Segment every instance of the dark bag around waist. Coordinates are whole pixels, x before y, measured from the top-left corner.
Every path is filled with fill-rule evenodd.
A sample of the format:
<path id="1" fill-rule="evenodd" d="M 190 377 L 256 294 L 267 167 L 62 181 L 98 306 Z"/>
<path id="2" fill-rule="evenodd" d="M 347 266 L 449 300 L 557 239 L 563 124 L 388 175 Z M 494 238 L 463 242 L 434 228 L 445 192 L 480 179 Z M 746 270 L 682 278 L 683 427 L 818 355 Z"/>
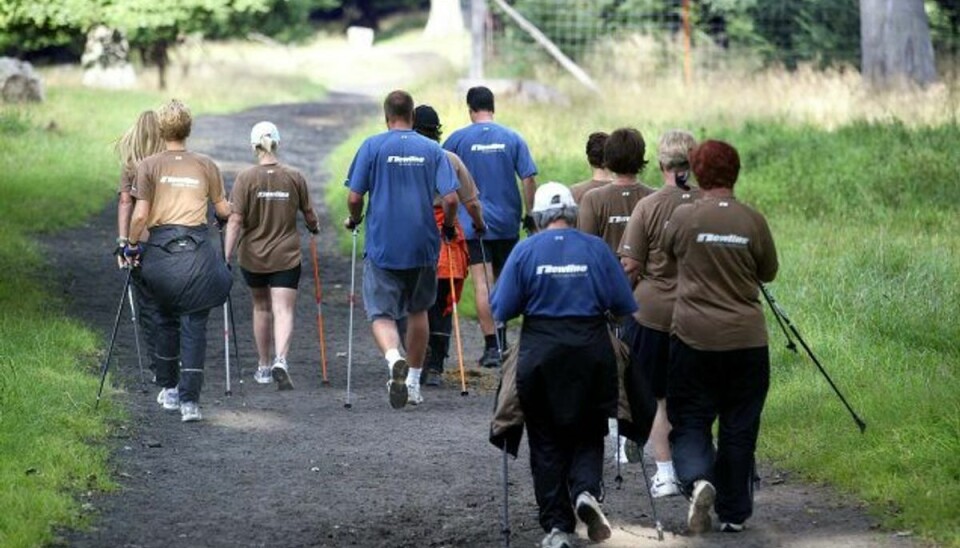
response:
<path id="1" fill-rule="evenodd" d="M 161 309 L 171 314 L 182 315 L 212 308 L 223 304 L 226 300 L 232 284 L 232 275 L 219 253 L 209 240 L 207 226 L 189 227 L 171 225 L 153 227 L 142 257 L 142 279 Z"/>

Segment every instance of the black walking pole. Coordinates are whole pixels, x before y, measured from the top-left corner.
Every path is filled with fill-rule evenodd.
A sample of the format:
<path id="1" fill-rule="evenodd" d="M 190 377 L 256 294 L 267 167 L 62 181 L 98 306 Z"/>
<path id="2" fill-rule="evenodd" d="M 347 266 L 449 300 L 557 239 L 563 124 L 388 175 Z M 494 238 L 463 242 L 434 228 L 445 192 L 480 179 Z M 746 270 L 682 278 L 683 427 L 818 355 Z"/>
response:
<path id="1" fill-rule="evenodd" d="M 644 463 L 643 454 L 641 450 L 641 474 L 644 479 L 647 492 L 651 505 L 652 516 L 654 520 L 659 542 L 664 540 L 663 526 L 658 517 L 656 506 L 652 492 L 649 478 L 644 470 Z"/>
<path id="2" fill-rule="evenodd" d="M 103 388 L 116 338 L 123 309 L 124 302 L 127 296 L 128 289 L 131 282 L 132 272 L 132 268 L 130 268 L 126 276 L 116 314 L 107 354 L 101 369 L 101 376 L 95 405 L 95 409 L 98 408 L 102 393 Z"/>
<path id="3" fill-rule="evenodd" d="M 230 324 L 230 330 L 232 333 L 234 350 L 237 366 L 241 396 L 243 396 L 243 387 L 244 381 L 240 359 L 233 304 L 231 295 L 232 289 L 227 296 L 227 300 L 225 304 L 225 311 L 224 322 Z M 223 229 L 224 224 L 215 216 L 217 221 L 222 252 L 225 263 L 232 276 L 232 270 L 226 260 L 226 250 Z M 233 394 L 230 388 L 229 348 L 228 344 L 225 348 L 226 370 L 226 388 L 225 393 L 228 397 Z M 225 338 L 227 335 L 227 330 L 225 325 Z"/>
<path id="4" fill-rule="evenodd" d="M 764 285 L 760 283 L 760 288 L 766 300 L 776 315 L 783 320 L 808 355 L 815 364 L 819 370 L 851 415 L 862 434 L 866 428 L 866 424 L 855 412 L 837 387 L 798 331 L 789 318 Z"/>
<path id="5" fill-rule="evenodd" d="M 148 391 L 146 387 L 144 375 L 141 345 L 138 323 L 138 319 L 133 292 L 132 284 L 127 284 L 127 291 L 128 303 L 130 308 L 137 354 L 140 383 L 140 390 L 142 394 Z"/>
<path id="6" fill-rule="evenodd" d="M 781 317 L 777 310 L 777 303 L 771 294 L 766 289 L 761 283 L 761 289 L 770 307 L 777 322 L 787 341 L 786 348 L 794 353 L 798 353 L 796 345 L 792 339 L 790 334 Z"/>

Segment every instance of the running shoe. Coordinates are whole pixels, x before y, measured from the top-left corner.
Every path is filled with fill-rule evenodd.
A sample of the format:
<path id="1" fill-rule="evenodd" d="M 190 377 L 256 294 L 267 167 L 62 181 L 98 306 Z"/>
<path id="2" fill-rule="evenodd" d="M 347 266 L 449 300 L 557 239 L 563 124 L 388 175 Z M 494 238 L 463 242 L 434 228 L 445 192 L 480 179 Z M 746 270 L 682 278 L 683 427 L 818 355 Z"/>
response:
<path id="1" fill-rule="evenodd" d="M 712 522 L 710 512 L 714 504 L 716 492 L 714 487 L 709 481 L 703 480 L 697 480 L 694 484 L 693 492 L 688 513 L 688 526 L 691 533 L 696 535 L 701 534 L 710 530 Z"/>
<path id="2" fill-rule="evenodd" d="M 722 522 L 719 527 L 720 532 L 729 533 L 740 533 L 745 529 L 745 525 L 742 523 Z"/>
<path id="3" fill-rule="evenodd" d="M 259 365 L 254 375 L 254 379 L 256 383 L 261 384 L 270 384 L 273 382 L 271 370 L 271 367 L 267 365 Z"/>
<path id="4" fill-rule="evenodd" d="M 293 390 L 294 386 L 290 378 L 285 360 L 278 358 L 270 368 L 270 372 L 273 379 L 278 384 L 278 390 L 284 391 L 287 390 Z"/>
<path id="5" fill-rule="evenodd" d="M 560 530 L 559 528 L 553 528 L 542 540 L 540 544 L 540 548 L 573 548 L 574 545 L 569 534 Z"/>
<path id="6" fill-rule="evenodd" d="M 406 386 L 408 393 L 408 397 L 407 404 L 416 406 L 423 403 L 423 398 L 421 394 L 420 387 L 418 384 L 407 384 Z"/>
<path id="7" fill-rule="evenodd" d="M 405 359 L 401 358 L 390 365 L 391 379 L 387 384 L 389 402 L 392 408 L 396 409 L 400 409 L 404 407 L 408 400 L 408 388 L 405 381 L 408 373 L 408 365 Z"/>
<path id="8" fill-rule="evenodd" d="M 602 512 L 599 504 L 593 495 L 585 491 L 578 495 L 576 502 L 576 515 L 587 527 L 588 536 L 591 541 L 598 542 L 608 539 L 611 535 L 611 528 L 609 522 Z"/>
<path id="9" fill-rule="evenodd" d="M 486 368 L 496 368 L 501 366 L 501 361 L 499 353 L 496 348 L 487 348 L 479 360 L 479 366 Z"/>
<path id="10" fill-rule="evenodd" d="M 181 406 L 177 387 L 165 388 L 160 391 L 157 398 L 157 402 L 162 406 L 164 410 L 171 411 L 179 410 Z"/>
<path id="11" fill-rule="evenodd" d="M 651 489 L 651 493 L 654 498 L 659 498 L 677 495 L 681 494 L 680 493 L 679 485 L 675 477 L 669 476 L 657 472 L 651 479 L 652 484 Z"/>
<path id="12" fill-rule="evenodd" d="M 182 402 L 180 406 L 181 418 L 181 422 L 191 422 L 200 421 L 202 418 L 200 413 L 198 404 L 195 402 Z"/>

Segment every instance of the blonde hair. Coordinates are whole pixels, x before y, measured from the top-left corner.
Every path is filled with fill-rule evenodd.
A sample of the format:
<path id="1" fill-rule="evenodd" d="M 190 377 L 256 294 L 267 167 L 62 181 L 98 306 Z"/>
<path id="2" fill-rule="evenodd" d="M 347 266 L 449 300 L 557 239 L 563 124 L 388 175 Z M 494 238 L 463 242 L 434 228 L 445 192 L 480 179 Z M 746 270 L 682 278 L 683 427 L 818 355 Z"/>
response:
<path id="1" fill-rule="evenodd" d="M 144 158 L 163 151 L 165 147 L 160 131 L 157 115 L 153 110 L 141 112 L 136 122 L 116 141 L 114 148 L 123 166 L 129 168 L 135 168 Z"/>
<path id="2" fill-rule="evenodd" d="M 260 137 L 260 140 L 257 144 L 251 145 L 257 157 L 260 158 L 268 154 L 275 154 L 278 147 L 278 142 L 274 140 L 271 136 L 265 134 Z"/>
<path id="3" fill-rule="evenodd" d="M 671 130 L 664 133 L 660 138 L 658 145 L 658 160 L 664 171 L 686 171 L 690 169 L 690 165 L 689 154 L 691 149 L 695 147 L 697 143 L 693 135 L 689 132 L 682 130 Z"/>
<path id="4" fill-rule="evenodd" d="M 192 119 L 189 108 L 183 103 L 176 99 L 172 99 L 171 101 L 160 108 L 157 113 L 161 137 L 166 141 L 182 141 L 189 137 L 191 131 Z"/>

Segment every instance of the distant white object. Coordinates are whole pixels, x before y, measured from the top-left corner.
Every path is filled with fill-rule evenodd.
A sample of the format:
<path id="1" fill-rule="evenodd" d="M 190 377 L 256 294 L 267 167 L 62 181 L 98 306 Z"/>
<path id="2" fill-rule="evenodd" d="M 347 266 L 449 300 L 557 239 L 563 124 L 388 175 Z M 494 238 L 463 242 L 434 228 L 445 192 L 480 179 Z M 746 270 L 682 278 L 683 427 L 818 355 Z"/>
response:
<path id="1" fill-rule="evenodd" d="M 459 34 L 464 31 L 464 23 L 463 14 L 461 9 L 460 0 L 432 0 L 428 21 L 424 31 L 424 36 L 430 38 L 444 37 Z"/>
<path id="2" fill-rule="evenodd" d="M 41 102 L 44 98 L 43 83 L 29 62 L 9 57 L 0 57 L 0 96 L 3 102 Z"/>
<path id="3" fill-rule="evenodd" d="M 372 47 L 374 39 L 374 32 L 373 28 L 354 26 L 352 26 L 347 28 L 347 41 L 350 46 L 357 49 L 368 49 Z"/>
<path id="4" fill-rule="evenodd" d="M 112 29 L 103 25 L 96 25 L 88 34 L 84 53 L 81 59 L 81 65 L 85 69 L 82 81 L 83 85 L 91 87 L 114 89 L 124 89 L 132 87 L 136 82 L 136 75 L 132 65 L 128 62 L 129 45 L 123 33 L 117 29 Z"/>

